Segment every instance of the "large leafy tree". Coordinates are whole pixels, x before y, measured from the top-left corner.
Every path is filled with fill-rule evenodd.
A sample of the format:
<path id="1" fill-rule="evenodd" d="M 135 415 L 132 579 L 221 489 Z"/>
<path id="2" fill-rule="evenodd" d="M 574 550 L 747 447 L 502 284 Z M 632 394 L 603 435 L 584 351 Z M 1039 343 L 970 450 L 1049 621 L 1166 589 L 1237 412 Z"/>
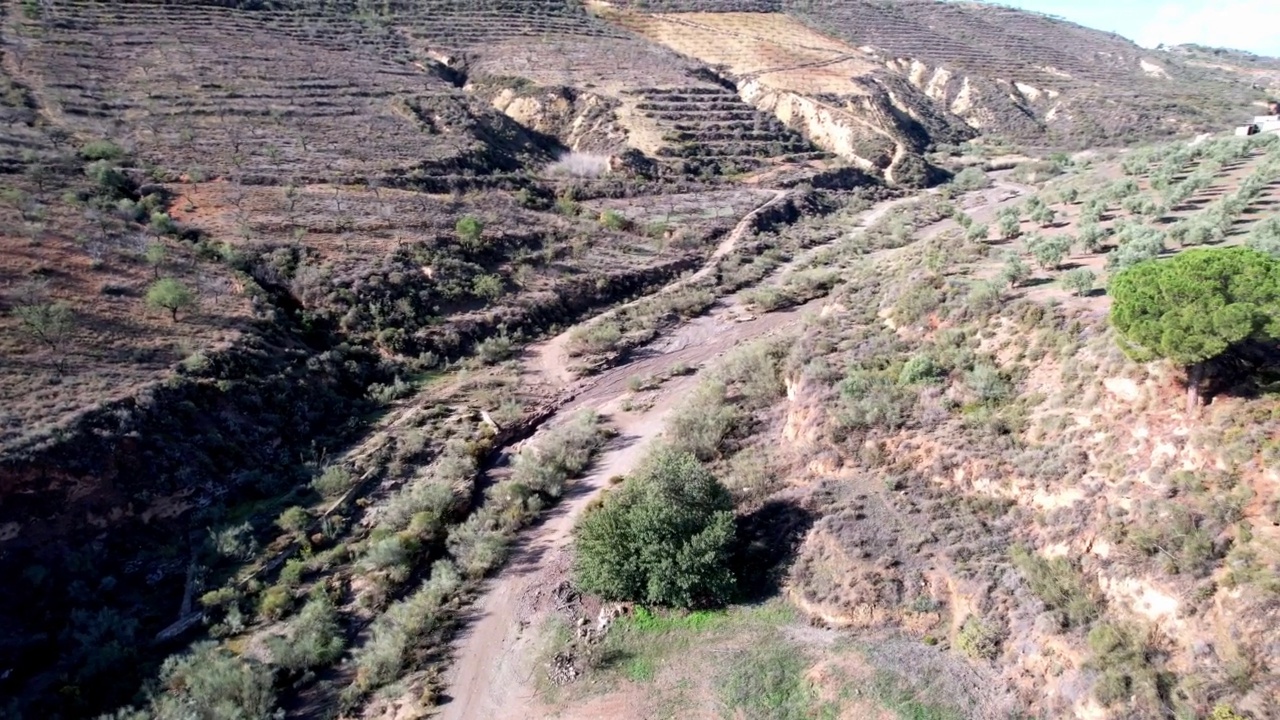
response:
<path id="1" fill-rule="evenodd" d="M 1205 364 L 1247 340 L 1271 340 L 1280 337 L 1280 262 L 1261 252 L 1243 247 L 1188 250 L 1170 259 L 1143 262 L 1120 273 L 1111 280 L 1108 290 L 1112 297 L 1111 322 L 1119 333 L 1121 347 L 1134 360 L 1145 361 L 1165 358 L 1186 368 L 1189 411 L 1197 405 Z"/>
<path id="2" fill-rule="evenodd" d="M 602 505 L 586 514 L 575 529 L 575 570 L 580 587 L 605 598 L 681 607 L 723 603 L 731 597 L 735 582 L 728 565 L 729 550 L 735 534 L 731 495 L 693 455 L 663 448 L 652 455 L 641 470 L 605 498 Z"/>

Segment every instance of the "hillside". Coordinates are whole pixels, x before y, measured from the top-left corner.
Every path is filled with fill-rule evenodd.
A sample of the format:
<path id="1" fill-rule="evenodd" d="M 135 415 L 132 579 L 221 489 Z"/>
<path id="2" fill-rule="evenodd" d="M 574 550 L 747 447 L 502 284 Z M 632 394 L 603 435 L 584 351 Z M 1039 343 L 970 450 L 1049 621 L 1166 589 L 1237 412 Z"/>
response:
<path id="1" fill-rule="evenodd" d="M 0 567 L 16 589 L 0 596 L 0 715 L 17 718 L 178 717 L 194 706 L 207 717 L 410 717 L 474 713 L 516 617 L 541 633 L 547 602 L 563 613 L 615 612 L 627 637 L 627 612 L 572 590 L 565 547 L 575 521 L 617 477 L 630 475 L 688 396 L 710 408 L 743 401 L 740 432 L 704 457 L 717 473 L 740 481 L 736 509 L 768 602 L 738 618 L 756 632 L 842 648 L 848 636 L 800 629 L 806 616 L 831 626 L 891 628 L 892 676 L 912 686 L 921 635 L 941 640 L 943 610 L 1000 626 L 1007 647 L 1044 640 L 1005 551 L 1013 540 L 1050 553 L 1092 545 L 1063 518 L 1033 526 L 1031 518 L 1085 492 L 1040 489 L 1014 455 L 1061 439 L 1060 464 L 1096 494 L 1123 463 L 1027 397 L 1123 396 L 1088 424 L 1115 439 L 1120 415 L 1198 443 L 1177 460 L 1207 488 L 1250 487 L 1246 518 L 1262 513 L 1274 481 L 1264 470 L 1270 403 L 1265 384 L 1213 409 L 1204 438 L 1191 419 L 1157 410 L 1169 383 L 1108 350 L 1104 295 L 1077 297 L 1052 281 L 1059 265 L 1091 270 L 1101 289 L 1112 244 L 1150 255 L 1149 225 L 1173 245 L 1262 243 L 1277 186 L 1268 142 L 1214 141 L 1117 154 L 1133 143 L 1228 128 L 1254 113 L 1266 59 L 1217 58 L 1185 48 L 1149 53 L 1123 39 L 1030 13 L 973 3 L 773 0 L 441 0 L 370 2 L 351 0 L 6 0 L 0 3 L 0 533 Z M 1086 699 L 1093 677 L 1078 660 L 1082 637 L 1046 640 L 1072 662 L 1009 656 L 929 660 L 965 702 L 1102 716 Z M 1198 585 L 1196 603 L 1221 609 L 1186 637 L 1205 638 L 1235 619 L 1257 626 L 1256 641 L 1201 657 L 1175 636 L 1159 647 L 1173 668 L 1248 657 L 1249 688 L 1208 675 L 1200 695 L 1263 718 L 1272 682 L 1266 599 Z M 852 431 L 834 384 L 861 361 L 882 369 L 929 345 L 955 386 L 882 390 L 896 405 Z M 1254 528 L 1251 556 L 1231 555 L 1243 532 L 1234 517 L 1216 524 L 1200 578 L 1231 571 L 1269 588 L 1270 530 Z M 1021 325 L 1088 349 L 1064 384 L 1019 354 Z M 978 354 L 999 368 L 1011 398 L 976 403 L 965 388 Z M 1044 268 L 1007 293 L 970 287 L 1001 274 L 1011 251 Z M 1029 206 L 1017 220 L 1027 245 L 1006 243 L 995 212 L 1039 192 L 1057 215 Z M 983 589 L 938 538 L 973 544 L 965 556 L 1001 569 L 998 588 Z M 833 652 L 805 670 L 875 676 L 875 662 Z M 558 710 L 624 716 L 614 695 L 581 701 L 572 682 Z M 1039 258 L 1085 225 L 1106 237 L 1055 264 Z M 1261 459 L 1212 460 L 1214 437 L 1244 434 Z M 927 517 L 937 537 L 902 549 L 892 537 L 917 528 L 910 516 Z M 1065 701 L 1029 702 L 1037 682 L 1063 674 Z M 606 661 L 587 669 L 570 647 L 559 670 L 618 680 Z M 904 616 L 920 581 L 959 584 Z M 1117 599 L 1149 578 L 1116 574 L 1096 581 Z M 725 371 L 722 357 L 762 341 L 772 349 Z M 777 372 L 752 390 L 735 374 L 764 363 Z M 866 529 L 864 481 L 888 505 Z M 988 234 L 957 231 L 954 207 L 966 207 Z M 1009 685 L 1007 697 L 963 695 L 994 677 Z M 1133 178 L 1088 212 L 1085 194 Z M 995 467 L 1010 485 L 964 484 Z M 875 568 L 849 548 L 885 545 Z M 526 581 L 552 584 L 517 608 Z M 490 622 L 469 633 L 476 608 L 493 609 Z M 1116 533 L 1099 510 L 1086 527 Z M 875 456 L 895 457 L 892 482 Z"/>

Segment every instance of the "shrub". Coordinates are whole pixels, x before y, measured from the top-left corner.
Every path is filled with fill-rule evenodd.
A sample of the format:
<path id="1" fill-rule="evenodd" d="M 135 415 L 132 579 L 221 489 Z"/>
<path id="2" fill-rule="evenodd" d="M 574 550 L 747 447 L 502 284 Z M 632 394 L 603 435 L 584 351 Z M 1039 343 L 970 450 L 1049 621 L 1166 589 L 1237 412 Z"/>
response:
<path id="1" fill-rule="evenodd" d="M 1010 240 L 1018 238 L 1021 234 L 1021 223 L 1019 218 L 1015 215 L 1002 215 L 998 221 L 998 228 L 1001 239 Z"/>
<path id="2" fill-rule="evenodd" d="M 160 668 L 159 691 L 148 699 L 146 717 L 156 720 L 272 720 L 276 715 L 272 676 L 267 669 L 242 659 L 223 649 L 213 642 L 203 642 L 195 644 L 189 653 L 169 657 Z"/>
<path id="3" fill-rule="evenodd" d="M 988 364 L 979 364 L 966 374 L 966 384 L 981 402 L 988 404 L 998 403 L 1007 399 L 1012 391 L 1009 383 L 996 367 Z"/>
<path id="4" fill-rule="evenodd" d="M 598 414 L 593 411 L 584 411 L 575 416 L 570 422 L 551 431 L 537 445 L 524 447 L 513 462 L 511 480 L 549 498 L 560 498 L 566 481 L 581 474 L 589 465 L 596 452 L 602 447 L 607 436 L 606 430 Z"/>
<path id="5" fill-rule="evenodd" d="M 462 585 L 462 579 L 453 565 L 444 559 L 432 565 L 430 577 L 415 593 L 388 608 L 373 624 L 369 641 L 354 652 L 353 658 L 357 673 L 354 686 L 357 690 L 365 692 L 389 683 L 398 677 L 409 659 L 410 653 L 426 642 L 431 634 L 442 627 L 444 618 L 441 612 L 442 606 L 457 594 Z"/>
<path id="6" fill-rule="evenodd" d="M 312 480 L 311 484 L 312 488 L 325 497 L 336 497 L 346 492 L 350 489 L 353 483 L 353 479 L 349 471 L 339 465 L 333 465 L 328 467 L 317 477 Z"/>
<path id="7" fill-rule="evenodd" d="M 273 638 L 269 641 L 273 661 L 286 670 L 297 672 L 330 665 L 340 657 L 345 647 L 345 640 L 337 618 L 337 612 L 329 598 L 321 589 L 316 589 L 295 619 L 290 622 L 287 635 Z"/>
<path id="8" fill-rule="evenodd" d="M 1080 225 L 1078 238 L 1081 249 L 1088 254 L 1096 253 L 1102 248 L 1103 244 L 1107 237 L 1107 231 L 1095 223 Z"/>
<path id="9" fill-rule="evenodd" d="M 969 658 L 984 660 L 993 660 L 999 655 L 1001 636 L 998 630 L 975 617 L 969 617 L 965 622 L 956 639 L 957 648 Z"/>
<path id="10" fill-rule="evenodd" d="M 667 427 L 667 435 L 674 451 L 691 454 L 700 460 L 707 461 L 718 456 L 721 445 L 739 421 L 739 412 L 727 402 L 727 386 L 722 382 L 714 381 L 700 384 L 688 399 L 672 415 Z"/>
<path id="11" fill-rule="evenodd" d="M 289 588 L 281 585 L 276 585 L 266 589 L 259 598 L 258 611 L 260 617 L 269 620 L 275 620 L 281 618 L 291 609 L 293 602 L 293 594 Z"/>
<path id="12" fill-rule="evenodd" d="M 302 533 L 309 526 L 311 519 L 304 507 L 292 506 L 281 513 L 276 522 L 277 526 L 286 532 L 297 534 Z"/>
<path id="13" fill-rule="evenodd" d="M 258 549 L 258 545 L 254 535 L 252 525 L 246 521 L 238 525 L 229 526 L 217 531 L 211 530 L 209 532 L 214 549 L 221 556 L 241 561 L 251 559 Z"/>
<path id="14" fill-rule="evenodd" d="M 1136 627 L 1111 623 L 1102 623 L 1092 629 L 1087 637 L 1091 656 L 1087 664 L 1101 674 L 1094 688 L 1095 695 L 1102 704 L 1108 706 L 1123 703 L 1135 709 L 1159 711 L 1166 707 L 1165 698 L 1176 681 L 1172 675 L 1159 669 L 1152 661 L 1156 654 L 1145 634 Z M 1152 716 L 1143 712 L 1139 716 Z"/>
<path id="15" fill-rule="evenodd" d="M 627 229 L 631 226 L 631 222 L 621 213 L 615 210 L 607 210 L 600 214 L 599 222 L 604 227 L 611 230 L 622 231 Z"/>
<path id="16" fill-rule="evenodd" d="M 491 365 L 511 358 L 515 353 L 516 347 L 514 341 L 505 333 L 486 338 L 477 344 L 474 352 L 481 362 L 487 365 Z"/>
<path id="17" fill-rule="evenodd" d="M 88 161 L 117 161 L 123 158 L 125 153 L 120 147 L 109 141 L 102 140 L 88 142 L 80 150 L 81 157 Z"/>
<path id="18" fill-rule="evenodd" d="M 728 567 L 729 551 L 734 539 L 734 516 L 731 495 L 693 455 L 661 447 L 649 456 L 638 472 L 605 497 L 601 505 L 585 514 L 575 529 L 575 574 L 582 589 L 608 599 L 637 601 L 650 604 L 688 607 L 724 603 L 730 599 L 736 582 Z"/>
<path id="19" fill-rule="evenodd" d="M 1032 590 L 1049 609 L 1059 611 L 1066 627 L 1083 627 L 1098 617 L 1099 609 L 1094 593 L 1073 563 L 1065 557 L 1047 559 L 1023 547 L 1015 547 L 1011 552 L 1011 557 Z"/>
<path id="20" fill-rule="evenodd" d="M 1084 296 L 1089 294 L 1095 288 L 1097 277 L 1089 268 L 1077 268 L 1064 273 L 1061 279 L 1063 286 L 1070 290 L 1077 296 Z"/>
<path id="21" fill-rule="evenodd" d="M 934 382 L 940 379 L 945 373 L 944 369 L 940 367 L 932 357 L 926 354 L 918 354 L 909 359 L 903 366 L 899 374 L 898 384 L 907 385 Z"/>
<path id="22" fill-rule="evenodd" d="M 955 175 L 951 182 L 952 186 L 961 191 L 966 192 L 984 189 L 991 186 L 991 180 L 985 172 L 977 167 L 966 167 Z"/>
<path id="23" fill-rule="evenodd" d="M 1070 238 L 1058 237 L 1047 238 L 1038 236 L 1027 241 L 1028 248 L 1042 269 L 1054 269 L 1060 266 L 1070 247 Z"/>
<path id="24" fill-rule="evenodd" d="M 578 328 L 571 332 L 569 350 L 571 355 L 594 354 L 602 354 L 614 350 L 622 339 L 623 335 L 621 328 L 616 321 L 609 320 L 598 321 Z"/>
<path id="25" fill-rule="evenodd" d="M 499 526 L 493 514 L 475 513 L 450 533 L 447 544 L 450 553 L 466 576 L 475 579 L 481 578 L 497 567 L 506 559 L 510 537 L 507 529 Z"/>
<path id="26" fill-rule="evenodd" d="M 472 292 L 475 296 L 490 303 L 494 302 L 501 297 L 504 292 L 504 285 L 502 277 L 496 274 L 483 274 L 477 276 L 473 279 Z"/>
<path id="27" fill-rule="evenodd" d="M 849 370 L 840 385 L 841 405 L 840 423 L 847 428 L 868 428 L 877 427 L 891 430 L 903 427 L 907 422 L 916 403 L 917 395 L 915 390 L 898 385 L 898 378 L 889 371 L 853 366 Z"/>
<path id="28" fill-rule="evenodd" d="M 458 238 L 463 247 L 469 250 L 474 250 L 479 248 L 481 239 L 484 229 L 484 224 L 478 219 L 472 216 L 468 215 L 459 219 L 455 225 L 455 231 Z"/>

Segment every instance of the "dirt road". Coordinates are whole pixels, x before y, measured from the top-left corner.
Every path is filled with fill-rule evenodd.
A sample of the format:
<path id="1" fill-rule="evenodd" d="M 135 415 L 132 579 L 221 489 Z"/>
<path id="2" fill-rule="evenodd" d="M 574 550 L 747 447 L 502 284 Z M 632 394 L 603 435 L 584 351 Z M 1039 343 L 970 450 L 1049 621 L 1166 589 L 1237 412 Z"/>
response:
<path id="1" fill-rule="evenodd" d="M 753 317 L 730 301 L 722 301 L 708 314 L 685 323 L 632 354 L 628 363 L 577 383 L 575 398 L 557 413 L 559 418 L 590 406 L 609 416 L 620 433 L 598 460 L 590 474 L 574 483 L 561 503 L 547 513 L 543 521 L 522 534 L 511 559 L 498 576 L 491 580 L 467 627 L 455 640 L 454 661 L 447 677 L 446 701 L 438 717 L 445 720 L 540 719 L 552 714 L 536 696 L 534 614 L 527 600 L 567 567 L 567 551 L 575 521 L 611 478 L 631 473 L 654 440 L 660 437 L 666 417 L 698 379 L 696 375 L 672 378 L 647 398 L 653 403 L 642 409 L 624 412 L 622 405 L 631 377 L 655 375 L 679 365 L 699 367 L 743 344 L 799 325 L 804 314 L 817 311 L 825 302 L 824 298 L 798 307 Z M 565 333 L 531 350 L 529 370 L 568 386 L 573 377 L 563 375 Z M 744 218 L 715 251 L 703 269 L 664 288 L 668 291 L 708 274 L 719 259 L 734 249 L 758 213 L 786 196 L 782 192 Z M 857 227 L 863 230 L 909 197 L 882 203 L 861 218 Z M 799 258 L 775 272 L 774 277 L 783 275 Z"/>

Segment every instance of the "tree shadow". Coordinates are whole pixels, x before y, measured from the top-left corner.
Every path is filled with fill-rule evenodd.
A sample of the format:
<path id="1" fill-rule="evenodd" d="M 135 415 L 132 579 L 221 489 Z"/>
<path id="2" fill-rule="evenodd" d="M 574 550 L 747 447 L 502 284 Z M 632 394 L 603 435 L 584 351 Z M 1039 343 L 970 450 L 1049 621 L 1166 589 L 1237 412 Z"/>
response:
<path id="1" fill-rule="evenodd" d="M 752 512 L 739 518 L 736 543 L 731 562 L 739 583 L 740 600 L 744 602 L 761 601 L 777 594 L 780 590 L 786 570 L 795 556 L 801 542 L 815 521 L 814 514 L 793 499 L 773 499 Z"/>

